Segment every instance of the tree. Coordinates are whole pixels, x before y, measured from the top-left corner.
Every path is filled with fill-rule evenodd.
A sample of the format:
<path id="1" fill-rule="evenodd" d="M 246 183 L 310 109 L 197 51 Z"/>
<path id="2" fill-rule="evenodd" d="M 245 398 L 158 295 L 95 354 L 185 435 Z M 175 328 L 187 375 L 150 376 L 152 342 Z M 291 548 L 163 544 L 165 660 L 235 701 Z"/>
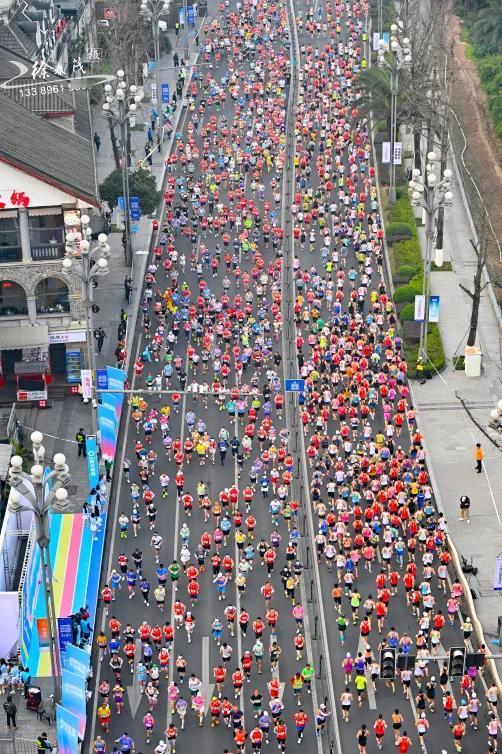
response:
<path id="1" fill-rule="evenodd" d="M 467 342 L 468 347 L 474 346 L 476 342 L 481 295 L 483 291 L 488 285 L 489 281 L 483 284 L 482 279 L 483 270 L 486 264 L 487 258 L 487 235 L 485 231 L 485 227 L 486 215 L 484 215 L 480 239 L 477 244 L 470 238 L 470 242 L 475 252 L 477 261 L 476 265 L 476 269 L 473 281 L 473 289 L 472 291 L 459 282 L 459 287 L 471 298 L 472 304 L 469 331 Z"/>
<path id="2" fill-rule="evenodd" d="M 151 214 L 156 210 L 160 197 L 160 192 L 157 190 L 155 177 L 147 170 L 142 167 L 137 170 L 129 173 L 129 188 L 130 196 L 137 196 L 139 199 L 140 207 L 143 214 Z M 112 210 L 118 203 L 118 197 L 123 195 L 122 174 L 120 170 L 115 170 L 107 176 L 107 177 L 100 186 L 100 195 L 102 200 L 106 201 Z"/>
<path id="3" fill-rule="evenodd" d="M 499 0 L 489 0 L 488 4 L 484 7 L 474 16 L 472 30 L 475 41 L 484 55 L 502 53 L 502 5 Z"/>
<path id="4" fill-rule="evenodd" d="M 149 47 L 151 42 L 149 33 L 150 29 L 140 11 L 140 3 L 136 0 L 108 0 L 107 7 L 113 17 L 109 27 L 103 35 L 102 42 L 103 56 L 106 61 L 106 66 L 114 75 L 119 69 L 124 70 L 127 84 L 139 84 L 142 79 L 142 65 L 147 60 Z M 116 119 L 111 117 L 108 121 L 112 147 L 116 168 L 120 169 L 120 153 L 116 131 Z M 130 135 L 128 131 L 127 142 L 127 148 L 128 162 L 130 157 Z"/>

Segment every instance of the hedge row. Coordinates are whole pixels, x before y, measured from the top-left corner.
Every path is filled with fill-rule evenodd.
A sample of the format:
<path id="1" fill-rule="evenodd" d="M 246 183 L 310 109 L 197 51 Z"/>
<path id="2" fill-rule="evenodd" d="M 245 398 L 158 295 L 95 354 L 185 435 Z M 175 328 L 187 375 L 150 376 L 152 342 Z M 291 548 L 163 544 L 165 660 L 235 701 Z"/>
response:
<path id="1" fill-rule="evenodd" d="M 394 204 L 387 203 L 385 208 L 386 228 L 386 235 L 390 256 L 392 277 L 395 285 L 394 300 L 400 310 L 399 315 L 401 322 L 413 321 L 415 296 L 423 293 L 423 264 L 419 239 L 412 206 L 407 193 L 407 187 L 402 187 L 397 190 L 397 198 Z M 429 326 L 427 354 L 439 372 L 445 365 L 445 357 L 439 330 L 435 323 Z M 416 366 L 418 355 L 419 344 L 411 341 L 404 336 L 403 341 L 408 368 L 408 372 L 411 377 L 417 377 Z"/>

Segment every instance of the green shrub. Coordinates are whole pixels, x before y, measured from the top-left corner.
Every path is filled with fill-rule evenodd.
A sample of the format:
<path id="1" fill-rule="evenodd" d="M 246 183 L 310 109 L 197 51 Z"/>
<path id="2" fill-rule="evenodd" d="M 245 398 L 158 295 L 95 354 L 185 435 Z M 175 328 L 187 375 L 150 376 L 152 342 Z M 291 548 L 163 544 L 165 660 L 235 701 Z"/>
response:
<path id="1" fill-rule="evenodd" d="M 420 270 L 422 267 L 422 260 L 420 246 L 418 238 L 412 238 L 410 239 L 396 242 L 392 247 L 392 253 L 395 266 L 396 269 L 404 265 L 413 266 Z"/>
<path id="2" fill-rule="evenodd" d="M 445 367 L 446 361 L 438 326 L 437 324 L 431 324 L 428 329 L 427 350 L 428 356 L 433 365 L 428 361 L 425 364 L 425 371 L 430 370 L 434 376 L 436 371 L 440 371 Z M 417 378 L 416 364 L 418 357 L 419 343 L 415 343 L 411 344 L 405 341 L 404 346 L 405 355 L 408 366 L 408 376 Z"/>
<path id="3" fill-rule="evenodd" d="M 398 241 L 404 240 L 412 238 L 413 231 L 411 226 L 407 223 L 403 222 L 391 222 L 386 227 L 386 238 L 388 243 L 392 244 Z"/>
<path id="4" fill-rule="evenodd" d="M 415 296 L 422 294 L 422 282 L 418 277 L 411 279 L 408 284 L 396 288 L 394 292 L 394 300 L 396 304 L 405 303 L 414 303 Z"/>
<path id="5" fill-rule="evenodd" d="M 395 279 L 401 281 L 409 282 L 411 279 L 417 275 L 418 269 L 415 265 L 401 265 L 395 269 Z"/>
<path id="6" fill-rule="evenodd" d="M 399 318 L 402 322 L 409 321 L 414 321 L 414 303 L 407 303 L 399 313 Z"/>

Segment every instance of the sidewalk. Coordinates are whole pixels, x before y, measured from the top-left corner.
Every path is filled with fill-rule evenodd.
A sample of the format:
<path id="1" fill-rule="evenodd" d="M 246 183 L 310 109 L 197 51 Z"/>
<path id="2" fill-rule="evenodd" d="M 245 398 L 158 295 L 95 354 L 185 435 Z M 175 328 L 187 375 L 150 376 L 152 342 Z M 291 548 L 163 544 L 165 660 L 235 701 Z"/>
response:
<path id="1" fill-rule="evenodd" d="M 464 204 L 461 190 L 456 177 L 453 182 L 454 206 L 446 210 L 444 260 L 452 262 L 453 271 L 431 273 L 431 294 L 440 295 L 440 329 L 447 361 L 446 369 L 423 385 L 412 383 L 412 392 L 425 442 L 430 471 L 436 482 L 442 507 L 447 517 L 450 534 L 459 554 L 463 555 L 479 569 L 478 577 L 469 581 L 477 596 L 476 609 L 491 651 L 498 651 L 491 641 L 497 633 L 497 621 L 502 612 L 502 598 L 492 589 L 495 560 L 502 550 L 502 455 L 471 420 L 456 396 L 456 392 L 464 399 L 476 420 L 484 429 L 488 425 L 490 411 L 502 396 L 501 330 L 487 290 L 482 295 L 478 331 L 478 341 L 483 353 L 483 370 L 480 378 L 467 378 L 464 371 L 455 371 L 452 361 L 454 355 L 463 355 L 471 311 L 471 299 L 459 288 L 459 282 L 471 289 L 477 259 L 468 239 L 473 238 L 467 208 Z M 471 501 L 471 524 L 458 521 L 459 497 L 467 494 Z M 474 472 L 474 446 L 481 441 L 485 454 L 484 472 L 480 476 Z M 421 239 L 425 248 L 425 238 L 421 230 Z"/>

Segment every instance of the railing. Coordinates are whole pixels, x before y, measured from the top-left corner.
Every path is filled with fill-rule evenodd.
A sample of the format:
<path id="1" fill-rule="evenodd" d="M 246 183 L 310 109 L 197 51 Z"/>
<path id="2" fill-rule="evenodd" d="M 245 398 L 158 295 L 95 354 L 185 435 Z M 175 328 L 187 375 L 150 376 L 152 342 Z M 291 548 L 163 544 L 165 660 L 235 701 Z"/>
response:
<path id="1" fill-rule="evenodd" d="M 21 246 L 4 246 L 0 245 L 0 264 L 20 262 L 22 261 L 22 251 Z"/>
<path id="2" fill-rule="evenodd" d="M 57 243 L 59 244 L 52 244 L 33 246 L 31 248 L 31 256 L 33 261 L 48 261 L 61 259 L 64 257 L 65 245 Z"/>
<path id="3" fill-rule="evenodd" d="M 36 747 L 34 739 L 17 738 L 10 738 L 0 739 L 0 750 L 1 754 L 34 754 L 36 751 Z"/>

